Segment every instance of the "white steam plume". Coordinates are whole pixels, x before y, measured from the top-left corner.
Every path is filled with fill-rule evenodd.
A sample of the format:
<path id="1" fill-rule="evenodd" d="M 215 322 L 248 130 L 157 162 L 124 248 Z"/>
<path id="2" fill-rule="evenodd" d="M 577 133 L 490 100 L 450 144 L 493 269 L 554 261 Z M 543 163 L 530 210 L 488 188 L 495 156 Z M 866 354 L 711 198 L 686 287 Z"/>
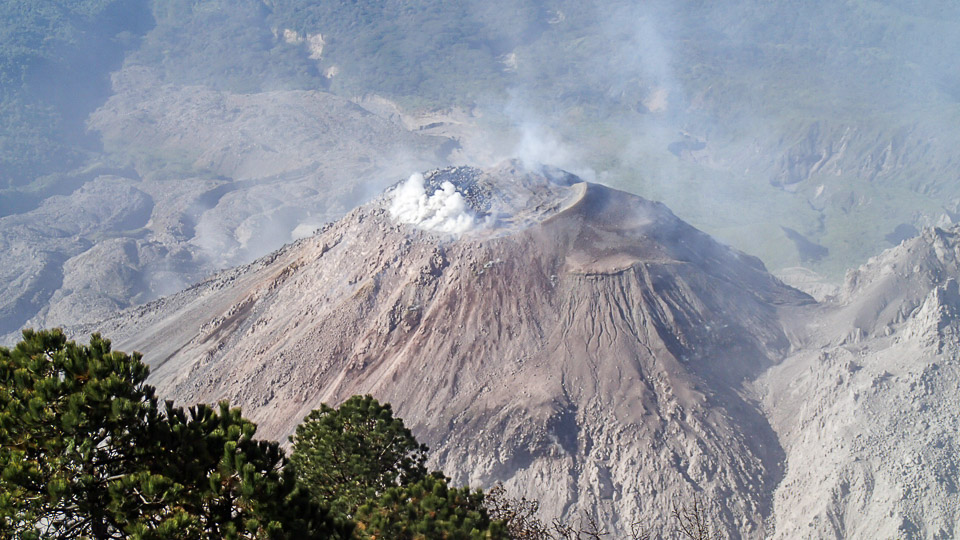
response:
<path id="1" fill-rule="evenodd" d="M 467 208 L 465 200 L 452 183 L 446 181 L 431 196 L 426 194 L 423 174 L 415 173 L 395 190 L 389 211 L 392 217 L 402 223 L 412 224 L 432 231 L 455 234 L 463 233 L 474 226 L 474 217 Z"/>
<path id="2" fill-rule="evenodd" d="M 558 167 L 572 173 L 589 182 L 597 182 L 596 172 L 590 166 L 585 166 L 583 158 L 568 145 L 560 141 L 555 134 L 542 124 L 528 120 L 522 120 L 518 122 L 520 140 L 513 154 L 520 159 L 526 169 L 535 170 L 544 165 L 548 165 Z"/>

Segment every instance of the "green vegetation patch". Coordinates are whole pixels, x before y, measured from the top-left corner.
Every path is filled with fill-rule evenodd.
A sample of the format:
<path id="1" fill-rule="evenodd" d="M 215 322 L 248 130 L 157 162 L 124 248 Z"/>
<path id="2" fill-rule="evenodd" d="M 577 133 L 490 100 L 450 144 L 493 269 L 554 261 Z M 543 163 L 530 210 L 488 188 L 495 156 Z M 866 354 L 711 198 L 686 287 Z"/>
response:
<path id="1" fill-rule="evenodd" d="M 125 50 L 136 44 L 136 36 L 151 25 L 144 0 L 8 0 L 0 4 L 0 146 L 0 185 L 8 186 L 27 182 L 42 174 L 75 166 L 81 162 L 86 152 L 96 149 L 96 143 L 85 134 L 85 118 L 110 92 L 109 72 L 118 67 Z"/>

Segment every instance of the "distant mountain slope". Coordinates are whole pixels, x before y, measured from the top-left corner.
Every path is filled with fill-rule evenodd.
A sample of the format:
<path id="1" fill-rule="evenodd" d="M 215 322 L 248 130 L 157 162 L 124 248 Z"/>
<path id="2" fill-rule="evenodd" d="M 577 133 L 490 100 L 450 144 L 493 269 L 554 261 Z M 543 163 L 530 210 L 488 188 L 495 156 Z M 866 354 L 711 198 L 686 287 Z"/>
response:
<path id="1" fill-rule="evenodd" d="M 126 52 L 138 45 L 138 40 L 153 24 L 146 0 L 6 0 L 0 4 L 0 188 L 30 183 L 38 176 L 75 167 L 87 160 L 85 153 L 96 152 L 97 143 L 85 136 L 85 120 L 87 115 L 106 99 L 110 91 L 109 73 L 121 65 Z"/>
<path id="2" fill-rule="evenodd" d="M 812 299 L 772 279 L 758 260 L 720 245 L 674 216 L 662 205 L 556 172 L 530 173 L 509 162 L 496 170 L 446 169 L 426 175 L 428 188 L 449 180 L 466 195 L 468 205 L 477 215 L 477 226 L 456 239 L 393 221 L 389 194 L 354 211 L 335 224 L 256 263 L 221 274 L 193 288 L 96 326 L 123 348 L 143 351 L 153 368 L 152 380 L 164 395 L 186 403 L 227 398 L 244 409 L 266 436 L 284 438 L 312 407 L 368 392 L 392 404 L 437 457 L 436 463 L 459 482 L 488 485 L 503 480 L 512 491 L 541 499 L 548 516 L 588 511 L 621 532 L 640 519 L 661 531 L 672 500 L 703 494 L 730 534 L 761 538 L 771 514 L 771 493 L 783 474 L 783 453 L 755 401 L 747 396 L 744 385 L 783 356 L 790 345 L 777 319 L 780 307 L 812 303 Z"/>
<path id="3" fill-rule="evenodd" d="M 960 213 L 960 193 L 954 149 L 960 145 L 956 47 L 960 46 L 960 8 L 946 0 L 808 2 L 594 1 L 539 0 L 450 3 L 434 0 L 369 2 L 260 0 L 11 0 L 0 6 L 0 229 L 10 262 L 0 284 L 0 335 L 23 326 L 69 324 L 170 292 L 227 266 L 247 262 L 323 222 L 335 219 L 400 173 L 451 163 L 486 165 L 507 157 L 552 163 L 669 205 L 679 216 L 733 246 L 762 258 L 773 271 L 802 265 L 836 283 L 844 271 L 926 226 L 953 224 Z M 80 208 L 114 178 L 153 198 L 154 209 L 146 226 L 121 231 L 107 223 L 91 227 L 82 213 L 61 212 L 52 228 L 40 207 Z M 377 120 L 344 103 L 319 112 L 332 97 L 363 103 L 383 116 Z M 336 184 L 334 197 L 320 197 L 314 191 Z M 32 216 L 39 220 L 33 228 L 19 227 Z"/>
<path id="4" fill-rule="evenodd" d="M 553 146 L 553 155 L 532 156 L 537 160 L 602 175 L 607 184 L 669 204 L 679 215 L 736 247 L 761 257 L 774 270 L 802 264 L 837 282 L 846 270 L 891 245 L 885 238 L 898 228 L 949 224 L 960 203 L 953 148 L 960 144 L 957 58 L 949 52 L 960 46 L 960 8 L 942 0 L 771 2 L 632 1 L 582 2 L 536 0 L 452 3 L 433 0 L 379 2 L 218 0 L 209 2 L 155 4 L 156 28 L 127 62 L 159 70 L 164 81 L 246 93 L 274 89 L 325 89 L 348 98 L 375 95 L 395 100 L 408 112 L 456 105 L 477 110 L 477 136 L 496 146 L 501 159 Z M 813 260 L 784 233 L 785 227 L 827 251 Z"/>
<path id="5" fill-rule="evenodd" d="M 128 156 L 130 163 L 121 169 L 101 165 L 62 179 L 64 191 L 33 202 L 18 200 L 0 220 L 0 334 L 16 334 L 22 326 L 51 326 L 98 320 L 129 306 L 175 292 L 221 269 L 253 260 L 333 220 L 410 168 L 440 163 L 453 144 L 452 140 L 413 133 L 342 98 L 318 91 L 280 91 L 245 94 L 161 83 L 149 69 L 128 68 L 115 76 L 117 94 L 91 117 L 91 126 L 103 134 L 104 145 Z"/>

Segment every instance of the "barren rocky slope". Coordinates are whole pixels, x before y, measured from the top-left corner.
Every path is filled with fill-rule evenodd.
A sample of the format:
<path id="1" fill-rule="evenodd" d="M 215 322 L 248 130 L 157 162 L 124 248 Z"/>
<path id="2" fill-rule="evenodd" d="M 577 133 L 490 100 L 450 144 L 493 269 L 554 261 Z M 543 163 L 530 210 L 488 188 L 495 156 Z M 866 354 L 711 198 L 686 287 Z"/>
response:
<path id="1" fill-rule="evenodd" d="M 74 176 L 57 180 L 60 193 L 29 205 L 19 196 L 10 209 L 0 204 L 0 334 L 12 342 L 22 326 L 44 327 L 98 320 L 125 308 L 180 290 L 221 269 L 248 262 L 339 217 L 386 186 L 402 170 L 441 163 L 453 140 L 413 133 L 346 100 L 320 91 L 284 91 L 238 94 L 203 87 L 164 84 L 147 68 L 131 66 L 113 75 L 115 95 L 90 118 L 91 128 L 99 132 L 115 165 L 100 164 Z"/>
<path id="2" fill-rule="evenodd" d="M 763 537 L 772 493 L 783 473 L 783 452 L 756 402 L 744 392 L 744 385 L 782 356 L 790 345 L 777 318 L 780 306 L 810 304 L 811 298 L 772 279 L 758 260 L 725 247 L 676 218 L 665 206 L 558 173 L 526 173 L 510 162 L 497 170 L 447 169 L 427 176 L 427 185 L 454 182 L 478 216 L 476 227 L 457 238 L 394 222 L 388 209 L 390 194 L 356 210 L 315 237 L 304 239 L 247 267 L 224 273 L 183 293 L 134 310 L 100 328 L 123 348 L 144 351 L 160 391 L 185 403 L 229 398 L 260 424 L 264 436 L 282 438 L 314 407 L 365 392 L 392 403 L 433 451 L 435 463 L 458 481 L 480 486 L 503 480 L 512 492 L 540 498 L 548 515 L 593 512 L 621 533 L 636 519 L 660 526 L 674 499 L 704 494 L 727 528 L 752 538 Z"/>
<path id="3" fill-rule="evenodd" d="M 729 536 L 749 538 L 952 538 L 960 515 L 956 458 L 960 410 L 960 322 L 960 230 L 929 229 L 850 273 L 841 291 L 818 302 L 770 277 L 758 260 L 723 246 L 676 218 L 664 205 L 583 181 L 559 171 L 525 172 L 514 162 L 491 171 L 453 167 L 424 177 L 425 197 L 457 187 L 474 226 L 456 237 L 404 223 L 396 202 L 410 186 L 399 186 L 320 231 L 269 256 L 97 326 L 124 348 L 144 351 L 160 391 L 185 403 L 230 399 L 261 425 L 263 436 L 283 439 L 310 409 L 363 392 L 391 402 L 433 451 L 435 464 L 460 482 L 486 486 L 503 480 L 510 491 L 542 500 L 546 516 L 592 513 L 621 535 L 636 520 L 662 527 L 672 501 L 702 495 Z"/>
<path id="4" fill-rule="evenodd" d="M 793 315 L 797 351 L 759 380 L 766 393 L 765 408 L 786 452 L 787 472 L 776 493 L 776 538 L 955 538 L 960 517 L 957 459 L 960 424 L 960 340 L 960 292 L 956 283 L 960 275 L 960 230 L 930 229 L 877 257 L 849 275 L 842 291 L 819 306 L 806 308 Z"/>

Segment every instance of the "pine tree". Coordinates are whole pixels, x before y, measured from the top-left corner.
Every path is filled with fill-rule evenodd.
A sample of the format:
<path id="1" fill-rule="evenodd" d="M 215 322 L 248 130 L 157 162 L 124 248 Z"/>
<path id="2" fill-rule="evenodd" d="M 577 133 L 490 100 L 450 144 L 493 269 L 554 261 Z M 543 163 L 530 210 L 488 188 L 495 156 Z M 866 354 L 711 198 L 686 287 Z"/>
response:
<path id="1" fill-rule="evenodd" d="M 110 342 L 95 334 L 87 346 L 68 342 L 61 331 L 24 332 L 24 340 L 13 349 L 0 348 L 0 538 L 139 538 L 146 539 L 295 538 L 348 538 L 353 525 L 333 517 L 297 488 L 292 471 L 284 470 L 285 458 L 277 443 L 254 440 L 256 426 L 223 402 L 217 410 L 202 404 L 185 411 L 169 402 L 159 406 L 153 387 L 145 383 L 149 371 L 139 355 L 110 351 Z"/>
<path id="2" fill-rule="evenodd" d="M 427 447 L 417 442 L 400 418 L 394 417 L 389 404 L 382 404 L 369 395 L 351 397 L 335 410 L 325 404 L 308 415 L 296 430 L 290 464 L 302 486 L 309 491 L 317 503 L 331 505 L 354 519 L 357 525 L 355 539 L 394 539 L 398 540 L 457 539 L 467 540 L 508 537 L 502 522 L 491 520 L 484 505 L 482 492 L 472 492 L 467 488 L 450 488 L 448 479 L 438 472 L 428 474 L 425 466 Z"/>
<path id="3" fill-rule="evenodd" d="M 347 537 L 352 527 L 346 519 L 335 520 L 326 509 L 312 502 L 308 493 L 297 488 L 292 470 L 284 467 L 286 460 L 277 442 L 254 440 L 256 425 L 241 416 L 241 410 L 221 401 L 217 409 L 201 404 L 185 410 L 166 404 L 165 421 L 154 438 L 162 447 L 176 449 L 175 459 L 163 458 L 153 465 L 149 474 L 132 475 L 126 479 L 126 492 L 119 492 L 115 500 L 130 507 L 122 509 L 121 514 L 137 516 L 129 530 L 144 538 L 168 539 L 174 530 L 179 538 L 332 538 Z"/>
<path id="4" fill-rule="evenodd" d="M 510 538 L 503 523 L 491 520 L 484 506 L 484 497 L 481 491 L 472 491 L 468 488 L 451 488 L 443 474 L 435 472 L 412 484 L 388 488 L 378 499 L 366 503 L 358 509 L 356 517 L 360 537 L 374 539 L 415 540 L 443 539 L 450 540 L 473 540 Z"/>
<path id="5" fill-rule="evenodd" d="M 317 503 L 333 505 L 351 516 L 361 504 L 378 497 L 389 488 L 413 483 L 424 478 L 428 474 L 425 466 L 427 447 L 418 443 L 401 419 L 394 417 L 390 404 L 381 404 L 371 396 L 352 396 L 336 410 L 323 403 L 319 410 L 312 411 L 296 429 L 290 463 L 302 485 L 307 486 Z"/>
<path id="6" fill-rule="evenodd" d="M 0 530 L 11 531 L 24 537 L 74 538 L 84 536 L 99 538 L 114 538 L 119 525 L 110 509 L 112 489 L 124 476 L 138 472 L 141 455 L 151 450 L 141 443 L 157 420 L 157 401 L 152 388 L 144 383 L 149 371 L 139 357 L 111 351 L 109 342 L 94 334 L 88 346 L 80 346 L 66 340 L 61 331 L 37 332 L 25 330 L 22 341 L 12 350 L 0 348 Z"/>

